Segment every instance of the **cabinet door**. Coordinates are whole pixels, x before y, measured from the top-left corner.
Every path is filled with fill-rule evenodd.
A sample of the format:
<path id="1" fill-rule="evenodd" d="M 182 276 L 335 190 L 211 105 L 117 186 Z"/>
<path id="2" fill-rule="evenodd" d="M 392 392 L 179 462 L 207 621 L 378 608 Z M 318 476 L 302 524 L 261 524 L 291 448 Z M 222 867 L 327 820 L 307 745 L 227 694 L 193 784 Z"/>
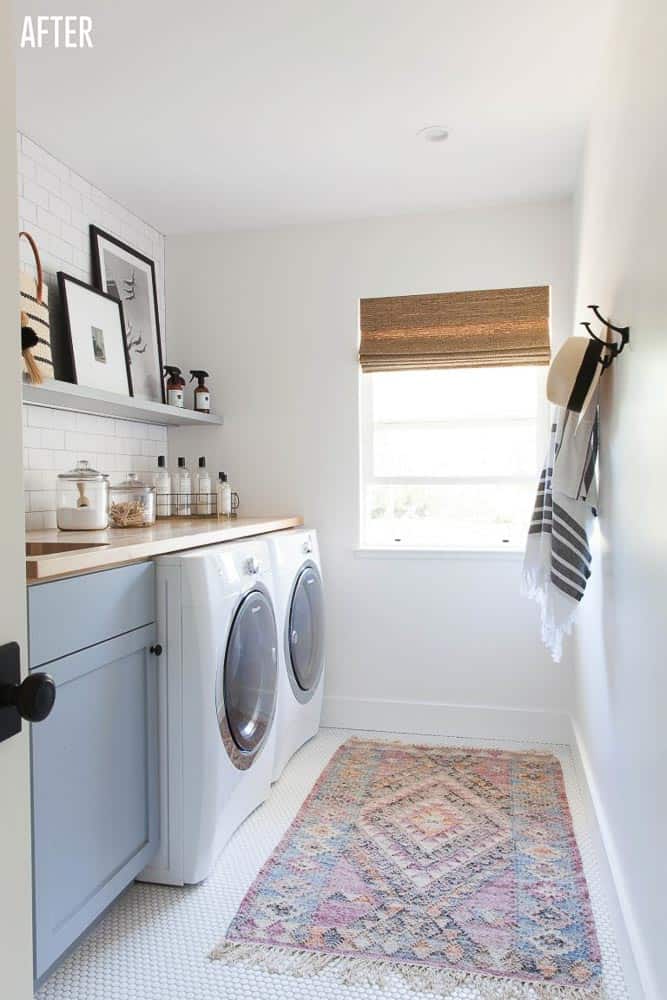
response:
<path id="1" fill-rule="evenodd" d="M 32 730 L 33 778 L 35 973 L 39 979 L 152 858 L 158 847 L 157 702 L 157 661 L 147 648 L 155 638 L 152 624 L 51 663 L 48 668 L 57 685 L 56 705 L 49 719 Z"/>

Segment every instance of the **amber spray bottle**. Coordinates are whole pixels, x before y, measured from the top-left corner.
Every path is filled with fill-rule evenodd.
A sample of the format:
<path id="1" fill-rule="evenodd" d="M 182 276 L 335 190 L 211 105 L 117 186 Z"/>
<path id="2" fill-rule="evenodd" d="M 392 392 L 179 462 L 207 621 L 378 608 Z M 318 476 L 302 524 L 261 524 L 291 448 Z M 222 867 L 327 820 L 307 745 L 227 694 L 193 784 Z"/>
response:
<path id="1" fill-rule="evenodd" d="M 183 379 L 181 369 L 176 366 L 164 365 L 164 371 L 167 378 L 166 386 L 167 404 L 183 408 L 184 404 L 184 396 L 185 380 Z"/>
<path id="2" fill-rule="evenodd" d="M 203 370 L 190 370 L 191 378 L 191 382 L 197 377 L 198 383 L 194 391 L 194 410 L 203 413 L 210 413 L 210 393 L 208 388 L 205 383 L 205 379 L 209 377 L 209 373 Z"/>

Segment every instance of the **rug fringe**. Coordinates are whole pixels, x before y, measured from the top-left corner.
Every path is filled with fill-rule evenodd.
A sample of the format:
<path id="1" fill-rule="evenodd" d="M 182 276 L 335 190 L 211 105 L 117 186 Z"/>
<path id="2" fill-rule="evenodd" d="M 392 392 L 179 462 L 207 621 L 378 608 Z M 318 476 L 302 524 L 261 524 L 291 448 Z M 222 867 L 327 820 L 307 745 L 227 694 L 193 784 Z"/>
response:
<path id="1" fill-rule="evenodd" d="M 385 987 L 392 976 L 398 978 L 404 986 L 414 991 L 433 993 L 444 1000 L 453 1000 L 455 992 L 462 986 L 474 987 L 478 1000 L 603 1000 L 601 983 L 578 986 L 544 982 L 524 981 L 496 976 L 374 958 L 351 957 L 249 942 L 222 941 L 210 954 L 210 958 L 228 965 L 240 964 L 253 965 L 271 974 L 308 977 L 324 972 L 333 974 L 343 985 Z"/>

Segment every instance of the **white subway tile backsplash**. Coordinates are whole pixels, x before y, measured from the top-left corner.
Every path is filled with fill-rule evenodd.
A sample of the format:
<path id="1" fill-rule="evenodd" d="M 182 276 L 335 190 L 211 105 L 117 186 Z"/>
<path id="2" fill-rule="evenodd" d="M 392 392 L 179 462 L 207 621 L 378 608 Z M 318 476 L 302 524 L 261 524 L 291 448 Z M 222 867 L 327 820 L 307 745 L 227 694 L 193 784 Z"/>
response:
<path id="1" fill-rule="evenodd" d="M 28 200 L 23 196 L 19 196 L 19 216 L 22 221 L 22 225 L 24 225 L 37 222 L 37 206 L 32 202 Z"/>
<path id="2" fill-rule="evenodd" d="M 37 183 L 50 192 L 60 193 L 62 187 L 60 178 L 52 170 L 37 164 L 36 176 Z"/>
<path id="3" fill-rule="evenodd" d="M 72 203 L 70 221 L 72 226 L 83 234 L 88 241 L 90 219 L 81 211 L 79 207 L 76 207 L 76 203 Z M 81 205 L 81 195 L 78 195 L 78 204 Z"/>
<path id="4" fill-rule="evenodd" d="M 53 257 L 54 257 L 60 262 L 71 263 L 73 259 L 73 247 L 58 235 L 49 235 L 47 247 Z"/>
<path id="5" fill-rule="evenodd" d="M 72 429 L 76 426 L 76 414 L 63 410 L 59 410 L 38 406 L 27 406 L 23 409 L 27 419 L 28 426 L 37 427 Z"/>
<path id="6" fill-rule="evenodd" d="M 37 221 L 39 226 L 47 233 L 51 236 L 55 235 L 60 237 L 61 231 L 61 221 L 53 212 L 46 208 L 39 206 L 37 209 Z"/>
<path id="7" fill-rule="evenodd" d="M 48 209 L 49 199 L 49 193 L 47 189 L 41 186 L 35 181 L 25 178 L 23 184 L 23 197 L 28 201 L 45 209 Z"/>
<path id="8" fill-rule="evenodd" d="M 167 431 L 166 427 L 154 425 L 149 425 L 149 437 L 153 440 L 166 444 L 167 440 Z"/>
<path id="9" fill-rule="evenodd" d="M 52 214 L 61 220 L 69 223 L 71 216 L 71 207 L 69 203 L 61 197 L 51 193 L 49 195 L 49 209 Z"/>
<path id="10" fill-rule="evenodd" d="M 82 253 L 87 253 L 88 247 L 88 240 L 87 235 L 71 225 L 69 221 L 63 221 L 61 224 L 61 238 L 73 248 L 78 250 Z M 87 265 L 87 258 L 85 262 Z"/>
<path id="11" fill-rule="evenodd" d="M 56 503 L 56 495 L 55 490 L 45 490 L 43 491 L 35 491 L 30 494 L 31 511 L 42 512 L 55 509 Z"/>
<path id="12" fill-rule="evenodd" d="M 19 153 L 19 171 L 24 182 L 27 179 L 34 180 L 36 177 L 36 165 L 34 161 Z"/>
<path id="13" fill-rule="evenodd" d="M 24 471 L 24 488 L 27 494 L 33 491 L 43 489 L 48 487 L 50 480 L 50 473 L 45 473 L 41 471 L 26 469 Z"/>
<path id="14" fill-rule="evenodd" d="M 88 274 L 89 262 L 89 253 L 86 251 L 80 250 L 74 247 L 72 253 L 72 259 L 74 267 L 82 274 Z"/>
<path id="15" fill-rule="evenodd" d="M 46 449 L 55 450 L 64 450 L 64 442 L 65 432 L 61 430 L 47 429 L 43 429 L 41 432 L 41 447 Z"/>
<path id="16" fill-rule="evenodd" d="M 65 270 L 86 281 L 91 281 L 89 225 L 94 224 L 136 247 L 155 261 L 161 327 L 164 331 L 164 239 L 162 235 L 21 133 L 16 135 L 19 178 L 19 218 L 38 243 L 46 276 L 50 286 L 50 306 L 57 293 L 54 276 L 58 270 Z M 26 528 L 32 530 L 56 527 L 55 515 L 57 474 L 72 468 L 78 460 L 83 458 L 118 482 L 130 470 L 150 476 L 156 468 L 156 455 L 167 454 L 167 432 L 165 427 L 65 411 L 30 405 L 24 405 L 24 477 Z M 21 247 L 21 266 L 34 273 L 32 254 L 27 244 Z"/>
<path id="17" fill-rule="evenodd" d="M 121 481 L 129 471 L 136 472 L 150 480 L 157 467 L 157 454 L 167 454 L 166 427 L 116 420 L 106 417 L 72 413 L 25 405 L 26 425 L 24 429 L 24 444 L 25 456 L 24 487 L 26 499 L 26 527 L 31 530 L 55 525 L 56 487 L 58 473 L 70 470 L 81 459 L 88 461 L 90 465 L 110 475 L 111 483 Z M 118 431 L 128 432 L 129 427 L 132 431 L 132 437 L 119 436 Z M 64 422 L 67 426 L 56 428 L 53 422 Z"/>
<path id="18" fill-rule="evenodd" d="M 73 415 L 75 420 L 75 426 L 77 430 L 85 433 L 100 434 L 115 434 L 115 422 L 110 418 L 91 414 L 77 413 Z"/>
<path id="19" fill-rule="evenodd" d="M 42 428 L 35 428 L 29 427 L 24 430 L 23 437 L 23 442 L 24 448 L 29 449 L 33 448 L 38 449 L 42 447 Z"/>
<path id="20" fill-rule="evenodd" d="M 53 458 L 52 453 L 44 449 L 29 447 L 26 455 L 28 467 L 32 469 L 47 470 L 53 468 Z"/>

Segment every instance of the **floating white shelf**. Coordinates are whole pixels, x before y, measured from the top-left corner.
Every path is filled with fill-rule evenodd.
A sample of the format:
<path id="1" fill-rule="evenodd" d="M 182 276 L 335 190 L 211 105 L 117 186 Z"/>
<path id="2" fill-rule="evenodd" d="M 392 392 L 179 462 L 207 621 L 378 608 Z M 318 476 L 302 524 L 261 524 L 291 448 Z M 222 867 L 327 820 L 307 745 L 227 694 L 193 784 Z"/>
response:
<path id="1" fill-rule="evenodd" d="M 38 385 L 23 382 L 23 402 L 28 404 L 140 422 L 174 426 L 222 426 L 223 418 L 214 414 L 205 414 L 156 402 L 124 396 L 118 394 L 55 380 Z"/>

